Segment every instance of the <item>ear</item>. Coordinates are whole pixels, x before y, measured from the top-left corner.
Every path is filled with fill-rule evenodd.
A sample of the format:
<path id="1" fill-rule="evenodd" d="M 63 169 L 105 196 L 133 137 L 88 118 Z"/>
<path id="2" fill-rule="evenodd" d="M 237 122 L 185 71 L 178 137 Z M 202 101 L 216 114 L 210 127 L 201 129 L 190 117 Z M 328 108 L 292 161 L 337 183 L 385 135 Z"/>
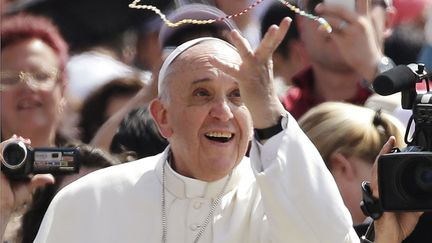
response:
<path id="1" fill-rule="evenodd" d="M 341 153 L 337 152 L 334 152 L 330 157 L 328 162 L 330 170 L 334 177 L 340 179 L 347 181 L 350 181 L 355 179 L 355 174 L 354 167 L 351 162 L 352 161 L 348 160 L 346 156 Z"/>
<path id="2" fill-rule="evenodd" d="M 57 83 L 58 81 L 60 85 L 61 95 L 63 97 L 67 96 L 66 95 L 67 86 L 69 82 L 69 76 L 67 72 L 65 67 L 61 68 L 62 67 L 58 67 L 60 68 L 59 74 L 58 72 Z"/>
<path id="3" fill-rule="evenodd" d="M 65 79 L 61 79 L 57 82 L 60 82 L 60 96 L 61 96 L 59 105 L 58 110 L 59 114 L 63 114 L 65 108 L 68 101 L 67 100 L 66 94 L 67 82 Z"/>
<path id="4" fill-rule="evenodd" d="M 65 97 L 66 96 L 66 92 L 68 81 L 64 79 L 60 79 L 56 81 L 59 82 L 60 93 L 61 97 Z"/>
<path id="5" fill-rule="evenodd" d="M 154 99 L 150 104 L 149 108 L 152 116 L 162 136 L 167 139 L 172 136 L 173 133 L 171 128 L 168 122 L 167 114 L 167 110 L 165 106 L 161 100 L 159 99 Z"/>

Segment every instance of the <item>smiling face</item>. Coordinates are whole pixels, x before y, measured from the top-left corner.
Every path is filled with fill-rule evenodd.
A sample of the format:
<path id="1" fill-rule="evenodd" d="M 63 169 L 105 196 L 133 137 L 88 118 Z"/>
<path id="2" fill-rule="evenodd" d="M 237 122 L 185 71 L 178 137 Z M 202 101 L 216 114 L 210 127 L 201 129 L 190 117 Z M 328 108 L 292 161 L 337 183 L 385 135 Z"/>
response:
<path id="1" fill-rule="evenodd" d="M 190 48 L 178 56 L 169 68 L 167 76 L 169 100 L 155 100 L 151 106 L 152 115 L 157 122 L 162 135 L 169 140 L 174 157 L 174 167 L 177 172 L 186 176 L 207 181 L 213 181 L 228 175 L 233 168 L 238 164 L 245 155 L 252 132 L 252 121 L 248 110 L 241 100 L 239 88 L 237 81 L 214 67 L 209 62 L 209 57 L 215 56 L 224 61 L 232 63 L 239 64 L 241 59 L 236 51 L 221 41 L 207 40 Z"/>
<path id="2" fill-rule="evenodd" d="M 59 60 L 53 49 L 38 39 L 31 39 L 18 42 L 3 49 L 1 53 L 1 72 L 23 72 L 33 74 L 23 76 L 23 79 L 33 79 L 33 80 L 25 80 L 2 91 L 1 92 L 1 129 L 3 138 L 7 138 L 15 134 L 25 137 L 30 138 L 33 146 L 45 146 L 54 144 L 37 144 L 42 138 L 53 141 L 55 130 L 60 117 L 59 109 L 64 89 L 62 83 L 58 80 L 58 76 L 52 76 L 59 68 Z M 38 87 L 34 85 L 29 85 L 29 81 L 35 83 L 34 78 L 32 76 L 36 77 L 47 76 L 51 75 L 56 81 L 49 87 Z"/>

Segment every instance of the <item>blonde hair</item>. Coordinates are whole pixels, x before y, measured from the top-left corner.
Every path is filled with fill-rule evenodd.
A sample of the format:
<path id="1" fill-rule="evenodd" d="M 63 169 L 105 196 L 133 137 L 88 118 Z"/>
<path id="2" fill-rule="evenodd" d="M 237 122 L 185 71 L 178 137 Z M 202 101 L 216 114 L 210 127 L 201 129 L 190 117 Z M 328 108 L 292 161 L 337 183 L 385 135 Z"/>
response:
<path id="1" fill-rule="evenodd" d="M 396 146 L 400 148 L 406 146 L 403 141 L 404 127 L 401 122 L 392 116 L 372 109 L 351 104 L 339 102 L 326 102 L 313 108 L 303 115 L 299 121 L 300 126 L 317 148 L 327 165 L 331 155 L 338 152 L 346 156 L 355 156 L 373 163 L 380 150 L 390 136 L 395 136 L 396 140 Z"/>

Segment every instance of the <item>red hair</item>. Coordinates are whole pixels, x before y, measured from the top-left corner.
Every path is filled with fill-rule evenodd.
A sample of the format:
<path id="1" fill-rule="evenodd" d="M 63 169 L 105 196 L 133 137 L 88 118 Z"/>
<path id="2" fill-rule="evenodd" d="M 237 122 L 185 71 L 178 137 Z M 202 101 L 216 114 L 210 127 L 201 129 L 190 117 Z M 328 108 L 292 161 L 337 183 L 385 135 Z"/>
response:
<path id="1" fill-rule="evenodd" d="M 68 45 L 61 35 L 57 27 L 48 18 L 40 16 L 36 16 L 28 14 L 19 14 L 11 16 L 3 17 L 2 16 L 0 33 L 1 41 L 1 50 L 9 46 L 21 41 L 35 38 L 40 40 L 52 48 L 57 55 L 60 61 L 60 68 L 62 79 L 65 79 L 65 69 L 66 63 L 69 57 L 68 50 Z"/>

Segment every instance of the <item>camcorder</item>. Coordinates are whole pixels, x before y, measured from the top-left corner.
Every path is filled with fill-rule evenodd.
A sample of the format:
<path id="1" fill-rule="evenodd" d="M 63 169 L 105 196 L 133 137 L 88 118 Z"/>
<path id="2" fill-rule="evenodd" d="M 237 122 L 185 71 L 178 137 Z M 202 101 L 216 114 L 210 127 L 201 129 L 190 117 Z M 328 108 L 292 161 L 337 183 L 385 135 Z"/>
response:
<path id="1" fill-rule="evenodd" d="M 9 179 L 16 180 L 27 179 L 31 176 L 29 175 L 50 173 L 54 175 L 78 173 L 80 165 L 79 160 L 79 152 L 78 148 L 33 148 L 20 141 L 13 141 L 4 145 L 2 152 L 3 159 L 1 162 L 1 170 Z"/>
<path id="2" fill-rule="evenodd" d="M 408 66 L 400 65 L 383 73 L 376 78 L 373 83 L 373 87 L 378 94 L 383 95 L 389 95 L 397 92 L 401 92 L 401 104 L 403 109 L 408 109 L 412 110 L 412 115 L 409 120 L 405 134 L 405 142 L 408 146 L 402 149 L 396 148 L 393 149 L 392 153 L 381 155 L 378 159 L 378 182 L 381 207 L 385 211 L 432 211 L 432 94 L 429 87 L 432 75 L 428 73 L 423 64 L 409 64 Z M 421 93 L 417 93 L 416 83 L 426 82 L 426 92 Z M 414 131 L 410 134 L 411 127 L 414 121 Z"/>

